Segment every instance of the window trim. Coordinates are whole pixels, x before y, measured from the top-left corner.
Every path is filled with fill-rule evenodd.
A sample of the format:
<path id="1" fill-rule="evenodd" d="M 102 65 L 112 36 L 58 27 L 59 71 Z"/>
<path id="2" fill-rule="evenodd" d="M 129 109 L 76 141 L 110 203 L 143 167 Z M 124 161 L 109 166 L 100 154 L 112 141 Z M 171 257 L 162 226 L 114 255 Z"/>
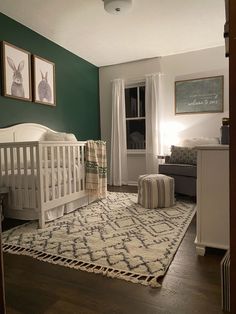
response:
<path id="1" fill-rule="evenodd" d="M 143 87 L 141 86 L 146 87 L 146 84 L 144 80 L 140 81 L 134 82 L 127 82 L 125 85 L 125 89 L 128 88 Z"/>
<path id="2" fill-rule="evenodd" d="M 144 149 L 127 149 L 127 155 L 145 155 L 146 154 L 146 150 Z"/>
<path id="3" fill-rule="evenodd" d="M 142 117 L 144 116 L 140 117 L 128 118 L 125 119 L 128 120 L 146 120 L 146 117 Z"/>
<path id="4" fill-rule="evenodd" d="M 146 103 L 145 106 L 145 116 L 139 116 L 140 114 L 140 87 L 145 87 L 146 90 L 146 84 L 144 80 L 141 80 L 143 81 L 126 83 L 125 88 L 126 89 L 136 88 L 137 90 L 137 103 L 138 113 L 138 117 L 125 117 L 125 122 L 127 126 L 127 121 L 144 120 L 145 120 L 145 131 L 146 129 Z M 144 149 L 128 149 L 127 147 L 127 154 L 130 155 L 142 155 L 146 153 L 146 148 Z M 146 139 L 145 141 L 145 148 L 146 146 Z M 127 129 L 126 131 L 126 137 L 127 135 Z"/>

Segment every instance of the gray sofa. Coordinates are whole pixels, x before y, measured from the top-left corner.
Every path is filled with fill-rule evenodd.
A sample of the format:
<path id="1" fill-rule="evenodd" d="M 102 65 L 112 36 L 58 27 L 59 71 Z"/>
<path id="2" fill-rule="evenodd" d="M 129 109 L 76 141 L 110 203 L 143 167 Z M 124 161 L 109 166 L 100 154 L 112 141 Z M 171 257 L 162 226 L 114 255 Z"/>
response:
<path id="1" fill-rule="evenodd" d="M 204 137 L 200 138 L 185 139 L 182 143 L 182 146 L 171 146 L 171 155 L 165 157 L 165 163 L 159 165 L 159 173 L 167 175 L 175 179 L 175 192 L 178 193 L 187 195 L 192 197 L 196 197 L 197 166 L 197 151 L 196 146 L 207 145 L 212 145 L 219 144 L 219 138 L 215 137 L 209 138 Z"/>
<path id="2" fill-rule="evenodd" d="M 173 177 L 175 181 L 175 192 L 193 197 L 196 197 L 196 185 L 197 171 L 197 167 L 196 165 L 186 164 L 173 164 L 168 162 L 169 158 L 166 158 L 165 163 L 159 165 L 159 173 L 164 174 L 168 176 Z"/>

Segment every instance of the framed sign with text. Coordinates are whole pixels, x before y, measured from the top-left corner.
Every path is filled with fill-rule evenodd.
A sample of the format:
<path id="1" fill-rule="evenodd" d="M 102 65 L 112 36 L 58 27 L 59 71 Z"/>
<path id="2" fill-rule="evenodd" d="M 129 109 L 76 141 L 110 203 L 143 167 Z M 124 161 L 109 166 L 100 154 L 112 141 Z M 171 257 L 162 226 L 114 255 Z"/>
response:
<path id="1" fill-rule="evenodd" d="M 202 113 L 206 113 L 223 112 L 224 86 L 224 76 L 215 76 L 213 77 L 199 78 L 180 81 L 175 81 L 175 114 L 183 114 Z"/>

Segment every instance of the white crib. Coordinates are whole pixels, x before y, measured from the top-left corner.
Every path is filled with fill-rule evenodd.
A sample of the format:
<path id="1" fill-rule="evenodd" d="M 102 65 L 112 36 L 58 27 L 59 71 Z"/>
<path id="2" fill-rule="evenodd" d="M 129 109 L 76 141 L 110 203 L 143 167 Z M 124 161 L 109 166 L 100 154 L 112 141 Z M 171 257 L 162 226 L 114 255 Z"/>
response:
<path id="1" fill-rule="evenodd" d="M 0 186 L 9 187 L 10 192 L 9 199 L 9 206 L 5 210 L 4 215 L 7 217 L 26 220 L 31 220 L 38 219 L 40 228 L 44 227 L 46 222 L 60 217 L 65 213 L 69 212 L 89 203 L 88 193 L 85 189 L 85 142 L 73 141 L 41 141 L 44 133 L 49 131 L 60 134 L 44 126 L 38 124 L 24 123 L 0 130 Z"/>

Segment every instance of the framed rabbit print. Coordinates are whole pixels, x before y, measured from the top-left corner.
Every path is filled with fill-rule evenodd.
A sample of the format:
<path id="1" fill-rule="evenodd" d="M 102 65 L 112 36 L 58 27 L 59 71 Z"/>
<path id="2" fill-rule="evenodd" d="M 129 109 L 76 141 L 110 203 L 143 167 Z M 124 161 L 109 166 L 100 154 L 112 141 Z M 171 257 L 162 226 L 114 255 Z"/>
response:
<path id="1" fill-rule="evenodd" d="M 54 63 L 35 55 L 33 55 L 33 92 L 34 102 L 49 105 L 55 106 L 56 105 L 56 101 L 55 78 L 55 65 Z"/>
<path id="2" fill-rule="evenodd" d="M 24 50 L 13 45 L 3 41 L 2 44 L 2 67 L 3 71 L 2 90 L 2 95 L 9 97 L 28 101 L 32 101 L 31 78 L 31 54 Z"/>

